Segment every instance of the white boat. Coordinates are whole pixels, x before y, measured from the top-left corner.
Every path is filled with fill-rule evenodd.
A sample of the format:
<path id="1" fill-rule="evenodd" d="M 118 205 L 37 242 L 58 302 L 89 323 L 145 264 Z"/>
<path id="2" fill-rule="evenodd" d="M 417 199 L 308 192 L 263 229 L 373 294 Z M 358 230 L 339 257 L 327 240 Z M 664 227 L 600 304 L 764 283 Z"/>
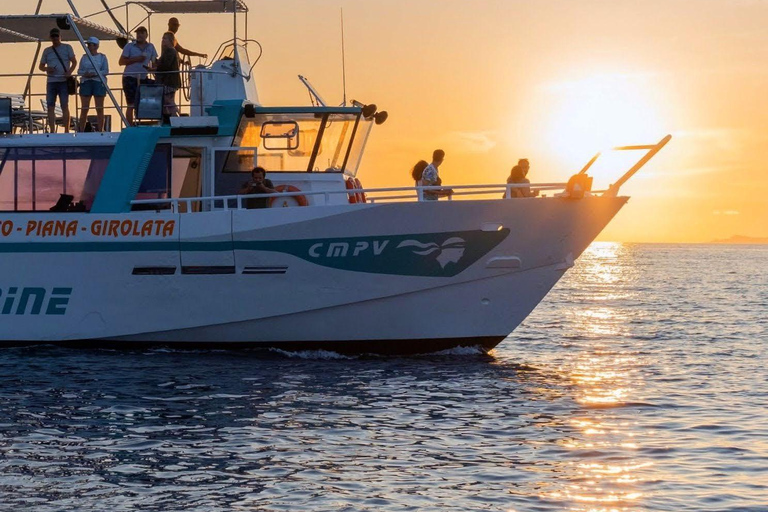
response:
<path id="1" fill-rule="evenodd" d="M 191 69 L 191 115 L 107 133 L 48 134 L 39 131 L 40 117 L 31 107 L 31 92 L 24 95 L 24 106 L 0 114 L 9 125 L 0 140 L 0 346 L 35 343 L 87 346 L 132 346 L 150 344 L 202 348 L 269 347 L 363 353 L 424 353 L 466 345 L 491 350 L 521 323 L 628 200 L 618 189 L 669 140 L 669 135 L 656 144 L 620 148 L 645 151 L 639 162 L 606 191 L 591 191 L 586 174 L 594 158 L 571 183 L 531 184 L 540 197 L 508 198 L 515 184 L 454 186 L 453 200 L 422 201 L 423 187 L 362 188 L 358 175 L 366 142 L 374 126 L 386 118 L 372 106 L 261 106 L 246 46 L 255 44 L 235 38 L 207 66 Z M 123 27 L 112 29 L 84 22 L 74 14 L 48 15 L 69 39 L 80 43 L 92 33 L 105 40 L 129 37 Z M 271 208 L 246 209 L 249 197 L 237 194 L 253 165 L 264 166 L 279 192 L 266 198 Z M 0 16 L 0 39 L 40 40 L 40 15 L 33 17 Z M 162 1 L 145 2 L 149 12 L 162 12 Z M 149 112 L 150 89 L 138 109 Z M 184 5 L 204 2 L 169 2 L 178 11 Z"/>

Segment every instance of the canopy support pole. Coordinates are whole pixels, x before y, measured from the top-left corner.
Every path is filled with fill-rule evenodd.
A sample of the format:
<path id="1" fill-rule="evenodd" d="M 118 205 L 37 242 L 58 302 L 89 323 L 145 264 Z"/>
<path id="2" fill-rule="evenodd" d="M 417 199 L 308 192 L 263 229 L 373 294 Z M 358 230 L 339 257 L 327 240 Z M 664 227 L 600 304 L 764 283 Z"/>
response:
<path id="1" fill-rule="evenodd" d="M 107 0 L 101 0 L 101 2 L 104 7 L 111 18 L 120 31 L 127 34 L 125 27 L 122 26 L 117 18 L 112 11 L 112 8 L 108 7 Z"/>
<path id="2" fill-rule="evenodd" d="M 32 132 L 33 123 L 32 112 L 31 83 L 40 52 L 41 48 L 42 42 L 38 40 L 36 51 L 31 65 L 29 74 L 26 83 L 24 93 L 24 97 L 27 104 L 28 125 L 30 133 Z"/>
<path id="3" fill-rule="evenodd" d="M 68 4 L 69 4 L 75 17 L 80 18 L 80 16 L 73 2 L 73 0 L 67 0 Z M 71 18 L 70 20 L 70 24 L 72 22 Z"/>
<path id="4" fill-rule="evenodd" d="M 101 71 L 95 63 L 77 26 L 70 15 L 67 15 L 68 20 L 84 51 L 86 56 L 89 60 L 94 68 L 101 82 L 105 87 L 108 94 L 116 110 L 122 121 L 124 126 L 128 126 L 127 120 L 115 97 L 107 83 L 107 80 Z"/>

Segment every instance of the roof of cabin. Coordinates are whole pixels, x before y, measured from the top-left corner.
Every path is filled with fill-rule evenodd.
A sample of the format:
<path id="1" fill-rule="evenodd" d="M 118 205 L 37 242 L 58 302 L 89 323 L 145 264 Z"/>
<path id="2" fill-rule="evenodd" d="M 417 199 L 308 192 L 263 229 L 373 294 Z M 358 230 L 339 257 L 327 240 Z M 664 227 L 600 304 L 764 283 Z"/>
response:
<path id="1" fill-rule="evenodd" d="M 128 4 L 135 5 L 142 7 L 149 12 L 155 13 L 178 14 L 217 13 L 232 13 L 234 4 L 238 12 L 248 12 L 248 9 L 243 0 L 138 0 L 135 1 L 129 1 Z"/>

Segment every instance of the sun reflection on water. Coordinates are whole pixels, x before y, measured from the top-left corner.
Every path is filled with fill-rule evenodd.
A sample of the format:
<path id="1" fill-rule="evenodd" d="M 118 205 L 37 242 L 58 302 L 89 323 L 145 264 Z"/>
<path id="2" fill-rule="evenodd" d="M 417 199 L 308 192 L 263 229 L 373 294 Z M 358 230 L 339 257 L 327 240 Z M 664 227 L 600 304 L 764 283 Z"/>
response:
<path id="1" fill-rule="evenodd" d="M 634 423 L 619 419 L 611 410 L 631 405 L 642 385 L 642 359 L 620 340 L 626 334 L 629 321 L 624 308 L 617 306 L 618 301 L 629 299 L 626 292 L 616 292 L 615 283 L 637 278 L 632 263 L 630 249 L 619 243 L 593 243 L 582 257 L 576 270 L 579 289 L 588 289 L 588 299 L 575 301 L 568 314 L 573 316 L 576 329 L 569 337 L 574 346 L 573 358 L 562 364 L 558 372 L 571 383 L 574 400 L 583 407 L 568 421 L 574 435 L 561 445 L 567 450 L 559 488 L 541 492 L 542 499 L 567 503 L 568 510 L 582 512 L 637 511 L 642 499 L 643 470 L 652 464 L 637 457 L 638 446 Z"/>

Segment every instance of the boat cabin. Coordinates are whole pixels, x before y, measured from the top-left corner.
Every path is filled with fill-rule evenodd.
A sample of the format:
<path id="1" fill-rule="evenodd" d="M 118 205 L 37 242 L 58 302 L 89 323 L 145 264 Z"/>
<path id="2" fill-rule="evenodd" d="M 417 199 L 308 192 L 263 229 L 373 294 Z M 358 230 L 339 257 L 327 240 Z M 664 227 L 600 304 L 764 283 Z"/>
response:
<path id="1" fill-rule="evenodd" d="M 172 203 L 162 199 L 178 199 L 180 211 L 241 208 L 240 190 L 255 166 L 265 167 L 269 179 L 282 191 L 295 194 L 272 199 L 269 205 L 278 206 L 342 204 L 349 202 L 345 191 L 345 178 L 356 175 L 367 139 L 374 121 L 364 117 L 361 107 L 262 107 L 241 101 L 224 100 L 207 109 L 209 115 L 173 118 L 168 125 L 130 127 L 120 133 L 95 133 L 12 136 L 0 137 L 0 209 L 6 211 L 77 211 L 122 212 L 139 209 L 168 209 Z M 72 196 L 68 204 L 59 204 L 62 195 Z M 208 198 L 207 201 L 183 202 L 188 198 Z"/>

